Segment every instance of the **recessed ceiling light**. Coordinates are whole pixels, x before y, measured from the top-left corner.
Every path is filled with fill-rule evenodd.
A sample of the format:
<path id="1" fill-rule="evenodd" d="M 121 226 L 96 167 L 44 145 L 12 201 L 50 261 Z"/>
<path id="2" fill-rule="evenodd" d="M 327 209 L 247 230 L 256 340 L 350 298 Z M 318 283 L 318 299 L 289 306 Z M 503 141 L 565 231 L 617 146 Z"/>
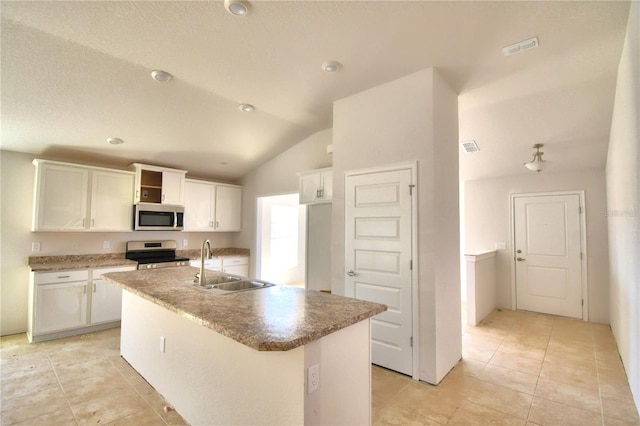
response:
<path id="1" fill-rule="evenodd" d="M 232 14 L 238 16 L 243 16 L 248 14 L 250 5 L 249 2 L 241 0 L 225 0 L 224 5 L 225 9 Z"/>
<path id="2" fill-rule="evenodd" d="M 341 64 L 339 62 L 333 61 L 328 61 L 323 63 L 321 68 L 326 72 L 332 73 L 337 71 L 341 68 Z"/>
<path id="3" fill-rule="evenodd" d="M 253 105 L 249 104 L 241 104 L 240 103 L 239 108 L 242 112 L 251 112 L 255 110 L 255 108 Z"/>
<path id="4" fill-rule="evenodd" d="M 160 70 L 153 70 L 151 73 L 152 78 L 157 81 L 160 82 L 167 82 L 173 78 L 173 76 L 167 72 Z"/>
<path id="5" fill-rule="evenodd" d="M 120 145 L 124 143 L 122 139 L 118 138 L 108 138 L 107 141 L 109 144 L 114 145 Z"/>
<path id="6" fill-rule="evenodd" d="M 227 160 L 223 160 L 219 162 L 221 163 L 219 164 L 224 165 L 226 165 L 230 162 Z"/>

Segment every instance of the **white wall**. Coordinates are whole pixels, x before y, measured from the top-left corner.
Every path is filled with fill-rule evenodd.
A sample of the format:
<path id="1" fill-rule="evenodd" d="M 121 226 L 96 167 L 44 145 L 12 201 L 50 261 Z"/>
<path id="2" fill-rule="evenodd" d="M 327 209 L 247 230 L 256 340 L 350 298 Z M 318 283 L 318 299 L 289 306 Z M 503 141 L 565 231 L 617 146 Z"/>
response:
<path id="1" fill-rule="evenodd" d="M 326 152 L 326 147 L 332 143 L 332 129 L 327 129 L 313 134 L 273 159 L 265 163 L 245 176 L 240 183 L 243 187 L 243 206 L 242 231 L 234 235 L 233 244 L 238 247 L 251 248 L 252 252 L 256 250 L 257 197 L 293 193 L 298 193 L 298 179 L 297 172 L 332 166 L 332 156 Z M 255 275 L 255 259 L 252 257 L 250 275 Z"/>
<path id="2" fill-rule="evenodd" d="M 572 173 L 554 173 L 550 170 L 542 172 L 487 180 L 465 182 L 465 219 L 466 245 L 464 249 L 466 253 L 484 250 L 495 250 L 494 242 L 507 242 L 507 250 L 497 250 L 496 260 L 497 298 L 498 307 L 512 309 L 512 251 L 510 205 L 510 194 L 570 190 L 585 190 L 586 215 L 589 321 L 607 323 L 609 319 L 608 298 L 608 259 L 607 244 L 605 179 L 603 170 L 588 170 Z"/>
<path id="3" fill-rule="evenodd" d="M 29 273 L 28 256 L 112 253 L 124 253 L 126 241 L 135 240 L 158 239 L 177 240 L 179 248 L 197 249 L 205 238 L 210 238 L 214 247 L 231 247 L 233 233 L 151 232 L 153 231 L 116 233 L 72 232 L 31 232 L 35 168 L 32 164 L 33 155 L 8 151 L 0 151 L 0 233 L 1 237 L 0 280 L 0 334 L 5 335 L 25 332 L 27 328 L 27 312 Z M 41 252 L 31 253 L 31 242 L 41 242 Z M 110 249 L 102 249 L 105 240 L 110 241 Z M 183 239 L 188 239 L 188 246 L 182 247 Z"/>
<path id="4" fill-rule="evenodd" d="M 610 322 L 637 406 L 640 407 L 640 198 L 640 126 L 638 118 L 640 114 L 640 2 L 631 2 L 627 33 L 619 67 L 606 170 L 610 268 Z"/>
<path id="5" fill-rule="evenodd" d="M 415 260 L 419 267 L 419 349 L 419 379 L 437 384 L 459 359 L 461 355 L 459 261 L 457 96 L 445 83 L 435 69 L 427 69 L 382 85 L 334 103 L 334 197 L 332 215 L 333 230 L 332 245 L 332 291 L 344 295 L 344 172 L 352 170 L 381 166 L 410 161 L 418 161 L 418 252 Z"/>

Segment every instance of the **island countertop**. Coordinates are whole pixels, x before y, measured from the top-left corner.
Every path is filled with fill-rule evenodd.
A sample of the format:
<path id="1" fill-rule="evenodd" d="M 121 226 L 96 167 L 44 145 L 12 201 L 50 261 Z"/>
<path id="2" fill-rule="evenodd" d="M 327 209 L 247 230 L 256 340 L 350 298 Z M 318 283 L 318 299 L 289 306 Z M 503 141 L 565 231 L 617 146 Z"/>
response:
<path id="1" fill-rule="evenodd" d="M 387 309 L 385 305 L 283 285 L 229 294 L 216 294 L 184 282 L 193 278 L 199 268 L 183 267 L 108 273 L 103 275 L 104 279 L 128 291 L 258 351 L 287 351 L 319 339 L 327 335 L 383 312 Z"/>

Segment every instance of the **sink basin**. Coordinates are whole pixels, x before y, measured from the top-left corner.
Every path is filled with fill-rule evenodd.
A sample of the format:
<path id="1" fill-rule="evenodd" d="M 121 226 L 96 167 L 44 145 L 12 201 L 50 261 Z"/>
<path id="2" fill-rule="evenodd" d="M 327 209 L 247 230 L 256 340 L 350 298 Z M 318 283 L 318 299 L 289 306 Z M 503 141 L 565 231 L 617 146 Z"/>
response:
<path id="1" fill-rule="evenodd" d="M 212 286 L 214 290 L 215 289 L 229 292 L 233 292 L 263 288 L 274 286 L 275 284 L 271 283 L 249 280 L 241 280 L 238 281 L 223 283 Z"/>
<path id="2" fill-rule="evenodd" d="M 274 286 L 276 284 L 261 281 L 248 279 L 237 276 L 222 274 L 208 274 L 204 277 L 206 278 L 206 283 L 204 286 L 200 286 L 197 278 L 185 281 L 187 283 L 209 291 L 213 293 L 226 294 L 263 288 Z"/>
<path id="3" fill-rule="evenodd" d="M 234 276 L 223 274 L 212 274 L 208 273 L 210 274 L 205 274 L 205 281 L 207 286 L 215 285 L 223 283 L 227 283 L 234 282 L 242 280 L 242 278 Z M 198 278 L 193 278 L 195 279 L 187 281 L 190 283 L 199 284 Z"/>

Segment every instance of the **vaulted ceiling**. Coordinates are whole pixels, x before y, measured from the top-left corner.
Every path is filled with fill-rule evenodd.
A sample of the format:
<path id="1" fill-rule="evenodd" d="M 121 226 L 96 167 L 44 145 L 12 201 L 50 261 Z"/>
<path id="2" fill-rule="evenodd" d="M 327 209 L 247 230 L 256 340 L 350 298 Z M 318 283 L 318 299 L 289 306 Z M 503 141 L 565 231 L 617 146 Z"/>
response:
<path id="1" fill-rule="evenodd" d="M 461 179 L 466 180 L 529 172 L 521 164 L 530 159 L 533 143 L 545 143 L 545 157 L 554 163 L 549 172 L 604 167 L 617 71 L 628 16 L 629 2 L 253 1 L 247 16 L 235 16 L 226 11 L 222 1 L 84 1 L 2 1 L 1 6 L 1 149 L 124 167 L 134 161 L 187 169 L 195 176 L 234 180 L 315 132 L 332 127 L 332 102 L 427 67 L 437 67 L 459 95 L 460 141 L 472 139 L 481 147 L 477 154 L 461 154 Z M 540 47 L 505 58 L 502 47 L 537 36 Z M 158 84 L 150 75 L 155 68 L 172 73 L 173 80 Z M 335 74 L 321 71 L 322 62 L 335 59 L 343 65 Z M 242 102 L 256 105 L 254 111 L 248 114 L 237 109 Z M 113 147 L 105 141 L 111 137 L 123 138 L 124 144 Z"/>

